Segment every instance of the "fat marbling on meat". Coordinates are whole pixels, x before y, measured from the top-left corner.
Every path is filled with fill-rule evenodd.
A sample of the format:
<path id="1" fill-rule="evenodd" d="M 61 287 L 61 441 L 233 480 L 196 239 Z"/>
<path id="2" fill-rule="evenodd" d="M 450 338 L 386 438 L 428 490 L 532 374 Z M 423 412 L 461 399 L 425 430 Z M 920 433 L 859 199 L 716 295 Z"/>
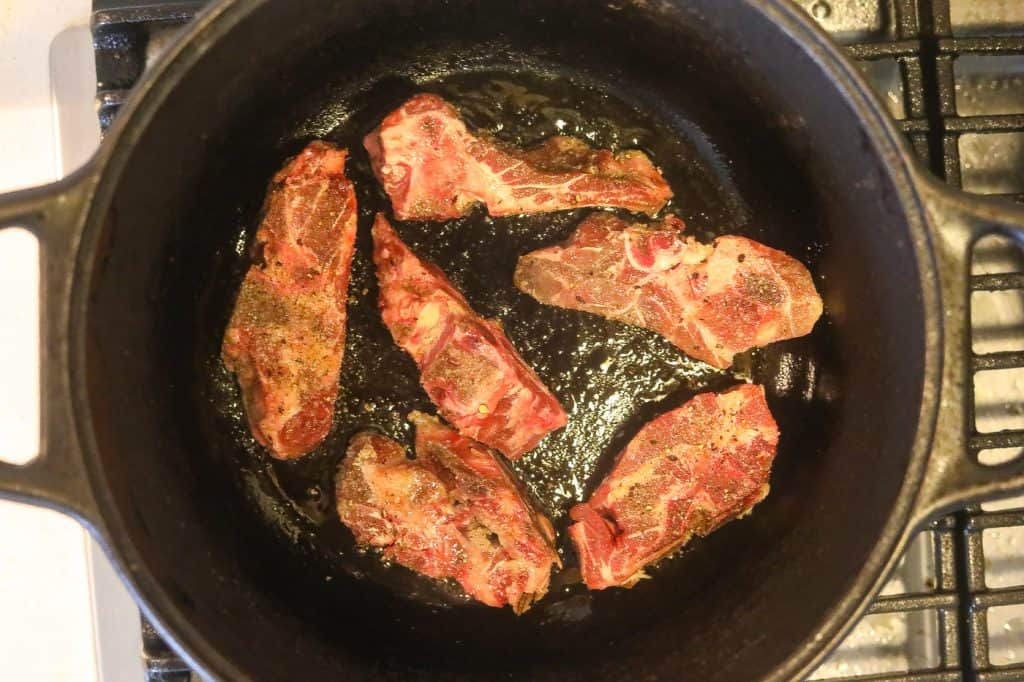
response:
<path id="1" fill-rule="evenodd" d="M 782 252 L 741 236 L 723 236 L 706 245 L 682 234 L 684 223 L 674 216 L 650 225 L 630 222 L 601 211 L 585 218 L 565 243 L 533 251 L 519 258 L 514 278 L 516 287 L 543 303 L 592 313 L 656 331 L 688 354 L 718 368 L 730 367 L 737 352 L 809 333 L 824 309 L 809 272 L 799 261 Z"/>
<path id="2" fill-rule="evenodd" d="M 415 411 L 409 418 L 416 425 L 415 460 L 407 458 L 401 445 L 374 430 L 355 434 L 337 474 L 337 505 L 340 518 L 362 545 L 380 549 L 385 557 L 433 579 L 455 579 L 470 596 L 492 607 L 511 606 L 516 613 L 522 613 L 547 592 L 552 567 L 562 565 L 553 547 L 554 533 L 549 520 L 534 509 L 496 453 L 448 428 L 433 417 Z"/>
<path id="3" fill-rule="evenodd" d="M 499 324 L 478 315 L 438 268 L 419 259 L 401 240 L 384 216 L 379 213 L 373 226 L 374 256 L 380 288 L 380 307 L 383 320 L 398 344 L 411 355 L 419 367 L 423 386 L 443 417 L 465 435 L 500 451 L 515 460 L 536 446 L 546 434 L 566 424 L 567 416 L 559 403 L 510 343 Z"/>
<path id="4" fill-rule="evenodd" d="M 345 342 L 346 300 L 357 222 L 355 190 L 344 173 L 347 151 L 316 140 L 290 161 L 274 177 L 263 207 L 263 218 L 256 235 L 256 257 L 244 279 L 222 343 L 222 358 L 228 369 L 236 373 L 253 436 L 277 458 L 287 459 L 301 456 L 320 444 L 331 429 Z"/>
<path id="5" fill-rule="evenodd" d="M 484 203 L 492 216 L 545 212 L 592 206 L 616 207 L 653 214 L 662 208 L 673 192 L 646 154 L 638 150 L 617 152 L 594 149 L 578 139 L 558 135 L 529 150 L 512 148 L 487 137 L 470 133 L 453 106 L 435 94 L 417 94 L 387 116 L 364 140 L 375 173 L 391 199 L 396 218 L 403 220 L 445 220 L 466 214 L 478 203 Z"/>
<path id="6" fill-rule="evenodd" d="M 658 417 L 644 426 L 619 455 L 613 469 L 586 503 L 574 506 L 569 513 L 575 523 L 568 529 L 580 560 L 582 577 L 589 588 L 630 587 L 645 576 L 644 567 L 687 543 L 694 536 L 705 536 L 728 521 L 745 515 L 768 494 L 770 469 L 777 449 L 779 432 L 765 400 L 762 386 L 742 385 L 724 393 L 702 393 L 680 407 Z"/>

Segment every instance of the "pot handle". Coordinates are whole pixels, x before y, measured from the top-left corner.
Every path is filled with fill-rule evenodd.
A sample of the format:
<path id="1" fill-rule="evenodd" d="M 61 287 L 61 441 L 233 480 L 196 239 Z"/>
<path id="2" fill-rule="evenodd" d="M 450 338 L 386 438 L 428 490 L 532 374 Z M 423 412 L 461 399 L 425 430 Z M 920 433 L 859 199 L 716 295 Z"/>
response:
<path id="1" fill-rule="evenodd" d="M 979 434 L 974 425 L 974 373 L 979 370 L 1018 366 L 1019 353 L 976 356 L 971 350 L 970 299 L 974 286 L 970 271 L 972 249 L 977 240 L 986 235 L 1003 234 L 1024 247 L 1024 209 L 996 199 L 960 192 L 922 172 L 919 183 L 928 216 L 934 226 L 935 247 L 943 310 L 945 314 L 942 381 L 939 387 L 926 386 L 925 390 L 938 390 L 940 405 L 931 452 L 916 506 L 918 522 L 924 523 L 955 508 L 985 500 L 1024 493 L 1024 454 L 1000 465 L 982 465 L 977 455 L 982 449 L 1024 446 L 1024 430 Z M 1008 277 L 981 284 L 998 288 L 1016 288 Z"/>
<path id="2" fill-rule="evenodd" d="M 67 325 L 75 257 L 84 219 L 84 209 L 95 185 L 96 174 L 88 166 L 56 183 L 0 196 L 0 229 L 19 227 L 30 231 L 38 240 L 40 257 L 39 321 L 40 325 L 40 450 L 37 457 L 24 465 L 0 462 L 0 497 L 51 508 L 71 515 L 91 526 L 96 520 L 95 504 L 75 431 L 70 399 L 71 391 L 68 363 Z"/>

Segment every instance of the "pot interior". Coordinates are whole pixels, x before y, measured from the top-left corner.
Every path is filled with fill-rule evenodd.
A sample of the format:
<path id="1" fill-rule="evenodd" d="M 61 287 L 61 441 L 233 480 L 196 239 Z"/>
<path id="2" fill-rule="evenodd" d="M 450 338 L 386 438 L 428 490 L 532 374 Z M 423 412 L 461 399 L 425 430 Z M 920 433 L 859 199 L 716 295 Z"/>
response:
<path id="1" fill-rule="evenodd" d="M 220 673 L 286 680 L 329 674 L 446 676 L 521 673 L 532 678 L 652 677 L 733 680 L 762 676 L 802 646 L 849 587 L 884 532 L 904 478 L 920 409 L 925 341 L 919 276 L 900 193 L 863 125 L 816 62 L 758 11 L 741 2 L 696 1 L 685 7 L 588 3 L 328 2 L 266 3 L 226 12 L 244 16 L 221 41 L 193 43 L 183 62 L 207 50 L 182 76 L 130 149 L 122 143 L 106 183 L 112 194 L 96 208 L 96 253 L 81 325 L 91 422 L 99 448 L 98 484 L 110 492 L 113 541 L 139 557 L 129 574 L 151 574 L 160 587 L 143 596 L 167 622 L 185 618 L 195 630 L 177 635 L 194 656 Z M 457 592 L 359 551 L 335 514 L 332 475 L 353 432 L 372 425 L 410 444 L 409 409 L 432 411 L 411 360 L 394 345 L 376 310 L 368 228 L 376 211 L 390 208 L 369 169 L 361 138 L 409 95 L 435 91 L 456 104 L 471 127 L 524 146 L 561 131 L 605 147 L 645 149 L 677 192 L 669 207 L 701 240 L 736 233 L 784 250 L 808 265 L 826 302 L 826 314 L 811 335 L 746 354 L 727 372 L 690 360 L 654 333 L 540 304 L 514 289 L 511 274 L 518 254 L 564 239 L 588 211 L 491 220 L 481 210 L 451 223 L 396 223 L 413 250 L 440 265 L 479 312 L 502 321 L 511 341 L 570 411 L 570 425 L 513 467 L 558 528 L 564 563 L 547 598 L 522 617 L 469 602 Z M 350 297 L 348 336 L 334 431 L 320 449 L 296 462 L 273 462 L 248 434 L 236 384 L 219 361 L 220 342 L 249 253 L 268 179 L 287 158 L 318 136 L 348 147 L 361 210 Z M 718 390 L 747 379 L 764 384 L 782 435 L 769 497 L 751 515 L 691 544 L 631 590 L 586 591 L 579 583 L 575 556 L 565 534 L 568 507 L 588 495 L 641 424 L 704 390 Z"/>

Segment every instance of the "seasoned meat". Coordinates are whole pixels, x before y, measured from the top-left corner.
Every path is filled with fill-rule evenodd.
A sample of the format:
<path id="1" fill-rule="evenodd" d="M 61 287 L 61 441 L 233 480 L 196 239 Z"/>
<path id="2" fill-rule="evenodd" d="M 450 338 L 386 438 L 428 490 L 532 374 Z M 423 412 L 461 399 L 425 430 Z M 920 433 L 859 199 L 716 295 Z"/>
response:
<path id="1" fill-rule="evenodd" d="M 532 252 L 520 257 L 514 276 L 516 287 L 544 303 L 593 313 L 658 332 L 688 354 L 720 369 L 731 366 L 735 354 L 756 347 L 809 333 L 822 312 L 822 301 L 805 266 L 786 254 L 739 236 L 723 236 L 706 245 L 681 234 L 684 224 L 674 216 L 648 226 L 631 223 L 607 213 L 597 213 L 586 218 L 565 243 Z"/>
<path id="2" fill-rule="evenodd" d="M 347 151 L 315 140 L 274 176 L 264 207 L 264 215 L 256 235 L 257 255 L 244 280 L 222 344 L 222 361 L 238 377 L 252 434 L 276 458 L 287 459 L 302 456 L 323 441 L 331 428 L 344 347 L 346 320 L 346 300 L 357 221 L 354 187 L 344 174 Z"/>
<path id="3" fill-rule="evenodd" d="M 378 213 L 373 229 L 374 255 L 380 289 L 380 306 L 383 319 L 397 343 L 413 357 L 420 369 L 422 385 L 443 416 L 463 434 L 488 445 L 515 459 L 532 449 L 548 432 L 566 425 L 566 414 L 556 399 L 517 353 L 498 324 L 478 316 L 437 267 L 422 261 L 403 243 L 383 215 Z"/>
<path id="4" fill-rule="evenodd" d="M 494 608 L 510 605 L 517 614 L 524 612 L 547 592 L 551 568 L 562 565 L 553 547 L 554 534 L 550 521 L 534 509 L 496 453 L 448 428 L 433 417 L 415 411 L 409 418 L 416 426 L 416 460 L 409 460 L 398 443 L 376 432 L 364 431 L 353 438 L 337 475 L 337 501 L 339 516 L 361 545 L 379 548 L 385 557 L 431 578 L 456 580 L 470 596 Z"/>
<path id="5" fill-rule="evenodd" d="M 744 385 L 723 393 L 705 393 L 646 424 L 619 455 L 613 469 L 587 503 L 577 505 L 569 511 L 575 523 L 568 529 L 579 555 L 582 577 L 589 588 L 630 587 L 645 576 L 644 567 L 682 546 L 694 536 L 704 536 L 730 520 L 744 516 L 768 494 L 770 468 L 776 452 L 779 433 L 760 386 Z"/>
<path id="6" fill-rule="evenodd" d="M 657 213 L 673 193 L 647 155 L 637 150 L 616 153 L 593 149 L 577 138 L 555 136 L 527 152 L 469 132 L 454 107 L 436 95 L 418 94 L 386 117 L 364 141 L 377 176 L 391 199 L 397 219 L 445 220 L 467 214 L 476 203 L 484 203 L 492 216 L 545 212 L 590 206 L 618 207 L 651 214 Z"/>

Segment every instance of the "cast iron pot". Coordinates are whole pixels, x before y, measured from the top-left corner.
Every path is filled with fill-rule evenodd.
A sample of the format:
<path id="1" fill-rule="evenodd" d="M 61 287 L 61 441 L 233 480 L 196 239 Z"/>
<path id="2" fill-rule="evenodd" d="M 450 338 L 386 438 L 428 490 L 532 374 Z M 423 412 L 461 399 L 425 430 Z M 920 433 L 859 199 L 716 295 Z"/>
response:
<path id="1" fill-rule="evenodd" d="M 293 2 L 223 0 L 202 13 L 139 86 L 92 162 L 59 184 L 0 198 L 0 224 L 28 226 L 42 243 L 42 456 L 27 466 L 0 466 L 0 488 L 6 497 L 61 509 L 79 519 L 104 546 L 145 613 L 197 671 L 220 679 L 394 679 L 520 675 L 525 679 L 790 679 L 813 670 L 871 600 L 911 534 L 947 509 L 1024 488 L 1024 462 L 984 468 L 969 452 L 968 284 L 970 247 L 981 235 L 1024 225 L 1021 212 L 951 192 L 921 170 L 855 69 L 802 13 L 780 0 L 474 2 L 467 0 L 312 0 Z M 507 96 L 523 83 L 574 105 L 608 106 L 612 123 L 638 119 L 637 144 L 648 145 L 679 193 L 674 206 L 698 233 L 738 231 L 756 236 L 810 263 L 826 302 L 827 318 L 809 339 L 781 345 L 752 364 L 753 377 L 765 383 L 784 434 L 770 495 L 750 518 L 726 526 L 632 590 L 591 593 L 558 583 L 547 601 L 522 618 L 477 605 L 408 598 L 384 580 L 357 579 L 360 563 L 333 572 L 316 532 L 283 521 L 272 530 L 252 507 L 274 466 L 246 445 L 216 386 L 216 349 L 254 224 L 267 177 L 308 139 L 322 134 L 352 146 L 363 214 L 361 245 L 365 251 L 366 213 L 384 205 L 358 151 L 358 136 L 412 91 L 434 88 L 458 97 L 480 73 Z M 479 215 L 460 226 L 433 227 L 464 240 L 466 273 L 474 271 L 474 226 L 485 224 L 512 249 L 528 245 L 530 223 L 487 222 Z M 532 306 L 524 297 L 509 300 L 507 323 L 547 315 L 570 327 L 583 317 Z M 634 420 L 604 444 L 588 485 L 637 426 Z M 342 415 L 337 435 L 313 461 L 335 463 L 352 421 Z M 417 245 L 441 260 L 452 250 L 432 249 L 427 226 L 403 227 Z M 544 359 L 528 334 L 507 325 L 529 360 Z M 569 230 L 581 214 L 561 214 L 539 244 Z M 486 309 L 488 297 L 466 274 L 471 301 Z M 804 367 L 804 398 L 789 390 L 795 367 Z M 513 257 L 508 253 L 491 274 L 507 283 Z M 646 417 L 687 396 L 680 394 L 637 411 Z M 593 124 L 598 143 L 620 127 Z M 355 375 L 345 390 L 368 391 Z M 355 275 L 367 282 L 364 252 Z M 290 550 L 275 534 L 292 532 Z"/>

